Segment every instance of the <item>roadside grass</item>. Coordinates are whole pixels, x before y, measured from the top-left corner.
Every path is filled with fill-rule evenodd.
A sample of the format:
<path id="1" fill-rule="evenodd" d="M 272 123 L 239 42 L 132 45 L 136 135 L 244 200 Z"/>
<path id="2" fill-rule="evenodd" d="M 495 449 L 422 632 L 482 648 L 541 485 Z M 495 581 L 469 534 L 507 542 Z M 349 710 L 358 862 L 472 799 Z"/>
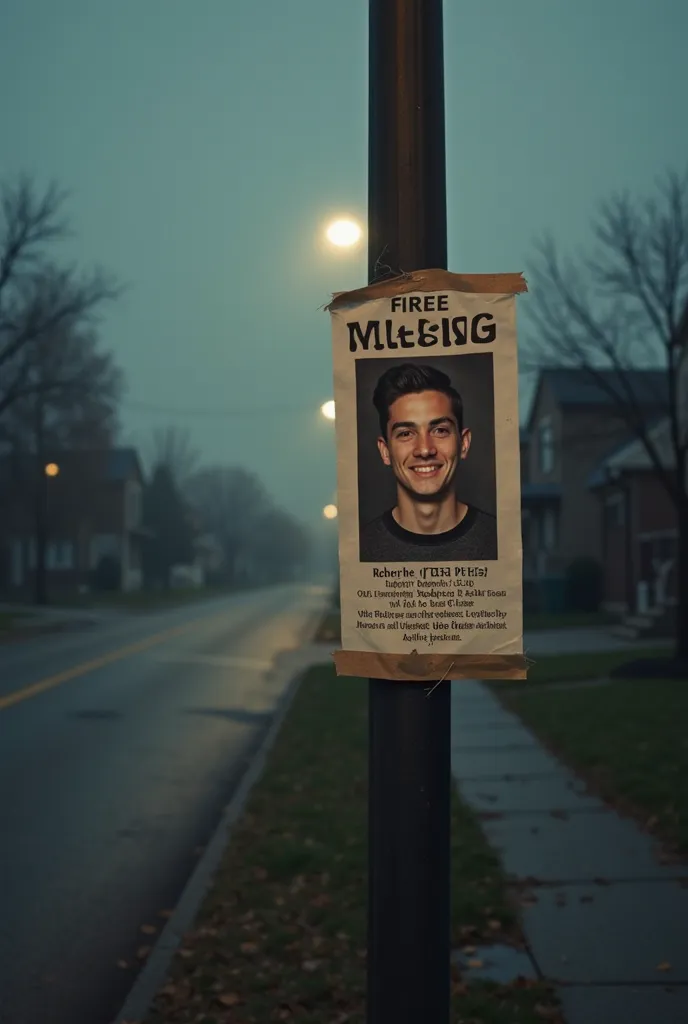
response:
<path id="1" fill-rule="evenodd" d="M 539 657 L 534 655 L 528 668 L 528 679 L 523 681 L 496 680 L 489 684 L 499 690 L 511 690 L 526 691 L 533 686 L 545 686 L 549 684 L 598 680 L 607 678 L 609 673 L 625 663 L 638 659 L 660 657 L 666 654 L 666 648 L 658 645 L 645 648 L 630 648 L 601 652 L 572 653 Z"/>
<path id="2" fill-rule="evenodd" d="M 192 932 L 185 937 L 146 1023 L 153 1024 L 264 1024 L 275 1021 L 294 1021 L 303 1024 L 343 1024 L 364 1021 L 367 866 L 367 686 L 365 680 L 337 678 L 330 666 L 320 666 L 306 674 L 271 754 L 264 775 L 251 794 Z M 480 942 L 521 941 L 516 910 L 509 896 L 497 857 L 484 841 L 477 817 L 454 796 L 452 807 L 452 944 L 469 955 Z M 558 1019 L 550 988 L 545 983 L 520 980 L 508 986 L 468 980 L 456 971 L 453 978 L 454 1024 L 528 1024 L 543 1019 Z"/>
<path id="3" fill-rule="evenodd" d="M 13 610 L 11 611 L 0 611 L 0 634 L 12 632 L 18 622 L 31 618 L 32 614 L 31 610 Z"/>
<path id="4" fill-rule="evenodd" d="M 535 631 L 604 626 L 618 622 L 618 617 L 602 612 L 593 612 L 524 613 L 524 630 Z"/>
<path id="5" fill-rule="evenodd" d="M 542 686 L 530 692 L 524 686 L 510 692 L 507 683 L 500 686 L 500 696 L 505 705 L 516 712 L 554 752 L 565 760 L 603 796 L 621 810 L 633 815 L 646 827 L 682 855 L 688 854 L 688 743 L 686 731 L 688 719 L 688 681 L 654 679 L 616 679 L 598 686 L 582 688 L 552 689 Z M 586 657 L 586 676 L 602 675 L 608 671 L 611 658 L 601 655 Z"/>

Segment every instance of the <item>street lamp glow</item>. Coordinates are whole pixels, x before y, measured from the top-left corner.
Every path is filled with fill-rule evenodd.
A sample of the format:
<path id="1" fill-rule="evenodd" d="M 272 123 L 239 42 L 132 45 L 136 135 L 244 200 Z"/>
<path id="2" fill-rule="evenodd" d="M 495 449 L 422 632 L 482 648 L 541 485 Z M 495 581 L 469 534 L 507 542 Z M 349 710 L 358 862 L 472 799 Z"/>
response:
<path id="1" fill-rule="evenodd" d="M 349 248 L 356 245 L 362 237 L 362 230 L 359 224 L 351 218 L 340 218 L 330 223 L 326 230 L 326 236 L 333 245 L 339 248 Z"/>
<path id="2" fill-rule="evenodd" d="M 338 512 L 337 506 L 333 504 L 327 504 L 323 509 L 323 515 L 325 519 L 332 520 L 337 518 Z"/>
<path id="3" fill-rule="evenodd" d="M 321 407 L 321 412 L 324 417 L 329 420 L 335 420 L 335 404 L 334 400 L 327 400 Z"/>
<path id="4" fill-rule="evenodd" d="M 57 477 L 59 473 L 59 467 L 56 463 L 52 462 L 45 465 L 44 470 L 46 476 L 51 477 Z"/>

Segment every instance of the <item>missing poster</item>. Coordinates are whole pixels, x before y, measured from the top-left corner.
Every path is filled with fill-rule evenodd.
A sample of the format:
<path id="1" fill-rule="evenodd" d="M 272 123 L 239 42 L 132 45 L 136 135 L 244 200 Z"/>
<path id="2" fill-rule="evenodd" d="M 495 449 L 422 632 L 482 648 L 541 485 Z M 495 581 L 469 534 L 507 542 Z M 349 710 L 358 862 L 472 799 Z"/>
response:
<path id="1" fill-rule="evenodd" d="M 526 289 L 521 275 L 458 276 L 442 271 L 424 271 L 336 297 L 330 308 L 333 332 L 337 448 L 342 650 L 387 655 L 522 655 L 522 581 L 518 393 L 515 293 Z"/>

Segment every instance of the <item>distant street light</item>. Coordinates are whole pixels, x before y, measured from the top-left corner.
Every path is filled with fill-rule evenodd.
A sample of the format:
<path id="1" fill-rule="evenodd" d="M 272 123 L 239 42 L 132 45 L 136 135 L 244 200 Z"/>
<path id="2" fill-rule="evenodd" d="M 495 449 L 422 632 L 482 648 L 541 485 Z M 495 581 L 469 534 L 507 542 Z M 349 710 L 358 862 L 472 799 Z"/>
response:
<path id="1" fill-rule="evenodd" d="M 331 222 L 326 229 L 326 236 L 330 243 L 338 248 L 350 248 L 354 246 L 361 240 L 363 232 L 361 227 L 356 221 L 351 218 L 340 218 Z"/>
<path id="2" fill-rule="evenodd" d="M 326 419 L 331 420 L 335 420 L 335 404 L 334 400 L 329 400 L 323 403 L 320 410 L 322 414 Z"/>
<path id="3" fill-rule="evenodd" d="M 45 465 L 44 470 L 46 476 L 51 477 L 57 477 L 60 471 L 58 464 L 52 462 Z"/>
<path id="4" fill-rule="evenodd" d="M 332 520 L 337 518 L 338 512 L 337 506 L 333 504 L 327 504 L 323 509 L 323 515 L 325 519 Z"/>

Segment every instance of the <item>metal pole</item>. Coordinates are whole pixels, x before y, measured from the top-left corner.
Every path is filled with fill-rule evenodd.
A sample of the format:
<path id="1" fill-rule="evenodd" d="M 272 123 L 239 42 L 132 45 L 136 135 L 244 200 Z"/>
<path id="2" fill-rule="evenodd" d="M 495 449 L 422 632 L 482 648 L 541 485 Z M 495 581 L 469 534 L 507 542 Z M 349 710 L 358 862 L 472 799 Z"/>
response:
<path id="1" fill-rule="evenodd" d="M 444 682 L 427 695 L 433 685 L 370 679 L 369 696 L 369 811 L 368 1024 L 448 1024 L 450 1011 L 450 683 Z M 369 282 L 424 267 L 447 268 L 442 0 L 369 0 Z"/>

